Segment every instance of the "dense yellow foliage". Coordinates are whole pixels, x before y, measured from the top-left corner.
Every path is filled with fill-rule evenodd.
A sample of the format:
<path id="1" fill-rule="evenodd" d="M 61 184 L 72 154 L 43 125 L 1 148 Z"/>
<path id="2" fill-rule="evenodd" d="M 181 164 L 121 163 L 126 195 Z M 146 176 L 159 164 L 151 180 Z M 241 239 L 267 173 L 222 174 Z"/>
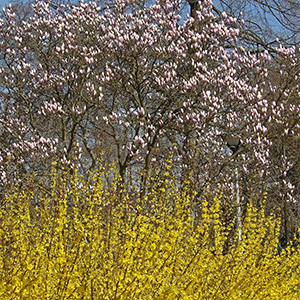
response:
<path id="1" fill-rule="evenodd" d="M 152 191 L 148 192 L 142 199 L 121 191 L 117 183 L 107 187 L 103 182 L 101 173 L 93 177 L 93 188 L 76 176 L 68 180 L 54 172 L 53 181 L 48 192 L 40 193 L 38 199 L 33 189 L 16 187 L 3 198 L 0 214 L 0 299 L 150 299 L 239 299 L 255 299 L 285 300 L 300 299 L 300 293 L 297 288 L 299 284 L 299 271 L 300 255 L 299 250 L 290 247 L 278 254 L 277 247 L 278 225 L 273 217 L 266 218 L 263 211 L 258 212 L 251 205 L 243 222 L 243 234 L 240 243 L 235 236 L 229 240 L 228 233 L 234 222 L 225 228 L 219 215 L 220 196 L 203 200 L 201 221 L 195 226 L 191 217 L 189 193 L 177 191 L 172 182 L 167 180 Z M 225 252 L 225 243 L 231 245 Z"/>

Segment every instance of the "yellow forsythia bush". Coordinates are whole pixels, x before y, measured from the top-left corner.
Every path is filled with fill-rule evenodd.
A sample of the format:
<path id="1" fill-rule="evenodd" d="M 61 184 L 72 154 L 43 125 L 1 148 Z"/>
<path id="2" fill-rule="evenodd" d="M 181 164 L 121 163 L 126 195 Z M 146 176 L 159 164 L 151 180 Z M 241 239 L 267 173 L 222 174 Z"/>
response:
<path id="1" fill-rule="evenodd" d="M 53 178 L 48 190 L 38 192 L 34 189 L 17 186 L 7 193 L 1 201 L 0 224 L 0 299 L 144 299 L 227 299 L 254 299 L 286 300 L 300 299 L 299 282 L 300 252 L 290 246 L 279 254 L 277 249 L 278 237 L 278 225 L 274 217 L 264 217 L 263 209 L 259 212 L 250 206 L 243 221 L 242 242 L 228 235 L 234 223 L 225 227 L 220 216 L 220 197 L 203 200 L 201 220 L 195 225 L 191 217 L 191 200 L 187 193 L 177 191 L 171 180 L 167 180 L 140 198 L 121 190 L 117 180 L 111 186 L 105 185 L 100 171 L 91 182 L 85 182 L 76 175 L 71 179 L 53 172 Z M 231 244 L 225 249 L 225 243 Z"/>

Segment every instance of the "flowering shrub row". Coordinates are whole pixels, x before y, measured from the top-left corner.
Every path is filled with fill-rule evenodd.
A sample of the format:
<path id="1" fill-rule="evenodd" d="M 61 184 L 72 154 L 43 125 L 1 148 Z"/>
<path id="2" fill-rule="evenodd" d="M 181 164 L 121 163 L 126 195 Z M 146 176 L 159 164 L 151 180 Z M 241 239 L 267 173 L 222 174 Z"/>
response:
<path id="1" fill-rule="evenodd" d="M 198 299 L 257 299 L 284 300 L 299 299 L 299 248 L 291 245 L 278 254 L 278 223 L 274 216 L 265 217 L 263 209 L 259 211 L 249 205 L 243 224 L 241 241 L 234 235 L 230 235 L 235 225 L 234 219 L 225 226 L 220 211 L 221 192 L 213 199 L 204 196 L 201 208 L 201 219 L 196 222 L 192 219 L 191 208 L 192 197 L 185 191 L 178 191 L 172 179 L 166 179 L 141 198 L 122 189 L 117 179 L 110 185 L 103 184 L 104 173 L 100 170 L 93 178 L 91 182 L 85 182 L 75 173 L 72 177 L 56 173 L 53 167 L 51 186 L 46 190 L 37 192 L 37 188 L 16 186 L 1 200 L 0 217 L 0 299 L 7 299 Z"/>

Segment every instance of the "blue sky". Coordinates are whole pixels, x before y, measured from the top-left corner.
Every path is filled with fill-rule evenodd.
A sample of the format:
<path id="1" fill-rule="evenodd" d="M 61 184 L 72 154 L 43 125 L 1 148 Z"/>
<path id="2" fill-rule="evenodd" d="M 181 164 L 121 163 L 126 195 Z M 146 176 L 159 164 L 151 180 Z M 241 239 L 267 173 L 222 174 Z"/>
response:
<path id="1" fill-rule="evenodd" d="M 9 0 L 0 0 L 0 7 L 3 7 L 7 4 L 13 1 Z"/>

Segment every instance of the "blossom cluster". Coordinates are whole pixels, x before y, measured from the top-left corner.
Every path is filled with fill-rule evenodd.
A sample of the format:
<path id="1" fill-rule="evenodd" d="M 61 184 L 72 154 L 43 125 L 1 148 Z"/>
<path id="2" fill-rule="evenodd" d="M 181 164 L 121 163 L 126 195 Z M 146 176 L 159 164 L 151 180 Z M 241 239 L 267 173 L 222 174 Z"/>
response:
<path id="1" fill-rule="evenodd" d="M 273 161 L 270 152 L 275 141 L 274 131 L 280 135 L 296 137 L 299 133 L 300 125 L 295 120 L 299 110 L 298 61 L 296 48 L 279 47 L 277 56 L 283 60 L 281 71 L 286 77 L 286 83 L 280 81 L 276 72 L 270 72 L 274 62 L 267 51 L 255 55 L 240 46 L 237 20 L 223 13 L 219 20 L 213 15 L 211 1 L 202 1 L 196 16 L 182 19 L 180 1 L 159 1 L 148 7 L 136 9 L 133 1 L 118 0 L 110 7 L 101 7 L 95 2 L 82 2 L 78 5 L 61 5 L 56 8 L 43 1 L 37 1 L 33 8 L 33 13 L 26 21 L 19 22 L 11 5 L 6 9 L 0 23 L 0 82 L 2 106 L 1 115 L 2 132 L 11 153 L 15 152 L 19 165 L 34 159 L 32 150 L 44 152 L 46 157 L 54 153 L 67 162 L 77 140 L 92 167 L 99 149 L 110 158 L 112 152 L 122 169 L 133 165 L 148 172 L 151 161 L 164 162 L 171 151 L 175 153 L 178 168 L 190 168 L 196 164 L 197 181 L 201 185 L 213 180 L 217 184 L 234 179 L 225 173 L 231 169 L 232 160 L 226 153 L 221 135 L 237 135 L 241 137 L 243 152 L 239 157 L 245 177 L 255 172 L 262 179 L 269 180 Z M 291 157 L 282 157 L 282 168 L 286 168 Z M 12 130 L 9 118 L 16 121 Z M 7 172 L 6 167 L 2 164 L 3 172 Z M 287 185 L 293 184 L 286 178 Z M 63 149 L 68 149 L 66 157 Z"/>

